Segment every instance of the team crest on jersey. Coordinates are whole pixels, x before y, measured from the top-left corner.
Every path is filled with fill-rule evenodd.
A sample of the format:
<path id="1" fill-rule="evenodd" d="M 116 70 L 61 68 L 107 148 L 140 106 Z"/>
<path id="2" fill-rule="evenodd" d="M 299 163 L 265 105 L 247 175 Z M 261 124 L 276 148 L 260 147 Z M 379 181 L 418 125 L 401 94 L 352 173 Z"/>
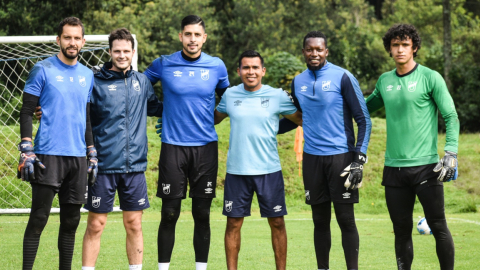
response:
<path id="1" fill-rule="evenodd" d="M 201 72 L 201 76 L 202 80 L 206 80 L 205 81 L 209 79 L 209 70 L 203 70 L 202 68 Z"/>
<path id="2" fill-rule="evenodd" d="M 264 108 L 268 108 L 269 106 L 269 98 L 261 98 L 261 106 Z"/>
<path id="3" fill-rule="evenodd" d="M 416 89 L 417 83 L 416 81 L 414 82 L 408 82 L 408 91 L 410 92 L 414 92 Z"/>
<path id="4" fill-rule="evenodd" d="M 87 86 L 86 85 L 86 80 L 84 76 L 78 76 L 79 80 L 79 84 L 83 87 Z"/>
<path id="5" fill-rule="evenodd" d="M 132 83 L 135 91 L 140 91 L 140 85 L 138 81 L 136 80 L 132 80 Z"/>
<path id="6" fill-rule="evenodd" d="M 391 91 L 393 89 L 393 85 L 388 85 L 386 89 L 386 91 Z"/>
<path id="7" fill-rule="evenodd" d="M 302 86 L 301 89 L 302 92 L 307 91 L 307 86 Z"/>
<path id="8" fill-rule="evenodd" d="M 328 91 L 330 89 L 331 81 L 322 81 L 322 90 L 324 91 Z"/>
<path id="9" fill-rule="evenodd" d="M 74 82 L 74 78 L 72 77 L 70 77 L 70 82 Z"/>
<path id="10" fill-rule="evenodd" d="M 162 185 L 163 193 L 167 195 L 170 194 L 170 184 L 166 184 L 162 183 Z"/>
<path id="11" fill-rule="evenodd" d="M 194 76 L 194 71 L 189 71 L 189 76 L 193 76 L 192 77 Z"/>
<path id="12" fill-rule="evenodd" d="M 396 90 L 401 90 L 401 85 L 398 85 Z"/>
<path id="13" fill-rule="evenodd" d="M 305 192 L 306 200 L 310 200 L 310 195 L 309 190 L 305 190 Z"/>
<path id="14" fill-rule="evenodd" d="M 100 203 L 101 197 L 92 196 L 92 205 L 94 208 L 98 208 L 100 205 Z"/>
<path id="15" fill-rule="evenodd" d="M 229 201 L 225 200 L 225 208 L 226 212 L 231 212 L 233 203 L 233 201 Z"/>

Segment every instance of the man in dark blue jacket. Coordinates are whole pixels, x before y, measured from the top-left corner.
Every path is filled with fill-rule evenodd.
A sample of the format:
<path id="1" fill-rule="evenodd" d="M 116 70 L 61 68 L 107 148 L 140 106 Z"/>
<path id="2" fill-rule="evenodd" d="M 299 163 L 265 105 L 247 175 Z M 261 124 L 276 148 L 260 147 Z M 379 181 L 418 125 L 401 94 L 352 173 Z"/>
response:
<path id="1" fill-rule="evenodd" d="M 150 82 L 144 74 L 132 70 L 131 63 L 134 52 L 134 40 L 128 29 L 122 28 L 111 32 L 109 38 L 110 54 L 113 62 L 106 63 L 94 77 L 94 86 L 91 98 L 91 118 L 94 141 L 98 154 L 98 163 L 99 171 L 96 182 L 91 184 L 88 191 L 88 201 L 85 207 L 89 211 L 88 222 L 83 243 L 82 269 L 93 269 L 100 250 L 100 238 L 107 220 L 108 213 L 112 211 L 115 195 L 117 189 L 120 201 L 120 207 L 123 211 L 123 219 L 127 235 L 126 246 L 130 269 L 141 269 L 143 256 L 143 239 L 141 221 L 143 210 L 149 207 L 146 182 L 144 172 L 147 167 L 147 152 L 148 148 L 146 131 L 147 115 L 161 117 L 163 105 L 157 98 Z"/>

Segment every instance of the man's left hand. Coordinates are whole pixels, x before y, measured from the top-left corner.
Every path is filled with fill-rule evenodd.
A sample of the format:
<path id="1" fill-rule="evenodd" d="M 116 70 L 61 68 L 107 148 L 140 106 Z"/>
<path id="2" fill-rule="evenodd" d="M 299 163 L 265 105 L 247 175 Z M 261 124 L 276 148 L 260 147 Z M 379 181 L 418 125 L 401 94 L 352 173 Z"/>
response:
<path id="1" fill-rule="evenodd" d="M 363 164 L 366 163 L 367 159 L 365 154 L 358 152 L 355 155 L 354 161 L 348 166 L 344 169 L 340 175 L 342 177 L 348 175 L 348 176 L 344 184 L 345 188 L 353 190 L 359 188 L 362 186 L 363 171 Z"/>
<path id="2" fill-rule="evenodd" d="M 97 152 L 95 147 L 91 147 L 87 148 L 88 170 L 87 169 L 88 176 L 88 185 L 91 186 L 95 183 L 98 171 L 98 165 Z"/>
<path id="3" fill-rule="evenodd" d="M 449 151 L 445 151 L 445 155 L 444 156 L 436 165 L 433 170 L 435 172 L 440 172 L 440 174 L 437 179 L 440 181 L 444 182 L 448 182 L 452 180 L 456 180 L 458 176 L 458 172 L 457 169 L 458 167 L 457 154 L 453 152 Z"/>

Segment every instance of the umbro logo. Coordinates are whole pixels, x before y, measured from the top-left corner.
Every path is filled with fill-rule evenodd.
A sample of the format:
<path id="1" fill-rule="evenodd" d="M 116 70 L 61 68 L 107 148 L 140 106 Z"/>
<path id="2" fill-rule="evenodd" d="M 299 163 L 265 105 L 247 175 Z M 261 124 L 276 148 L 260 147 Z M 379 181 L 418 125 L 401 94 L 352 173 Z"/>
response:
<path id="1" fill-rule="evenodd" d="M 182 76 L 182 72 L 180 71 L 175 71 L 173 72 L 175 77 L 181 77 Z"/>
<path id="2" fill-rule="evenodd" d="M 302 93 L 304 91 L 307 91 L 307 86 L 302 86 L 301 89 Z"/>
<path id="3" fill-rule="evenodd" d="M 386 91 L 391 91 L 393 89 L 393 85 L 388 85 L 386 89 Z"/>
<path id="4" fill-rule="evenodd" d="M 343 199 L 349 199 L 351 194 L 352 193 L 346 192 L 341 195 L 343 195 Z"/>
<path id="5" fill-rule="evenodd" d="M 241 106 L 242 102 L 241 100 L 238 100 L 234 101 L 234 106 Z"/>
<path id="6" fill-rule="evenodd" d="M 56 76 L 57 81 L 62 82 L 63 82 L 63 78 L 64 79 L 62 76 L 58 75 L 59 76 Z"/>
<path id="7" fill-rule="evenodd" d="M 143 198 L 139 200 L 138 201 L 139 205 L 144 205 L 146 200 Z"/>
<path id="8" fill-rule="evenodd" d="M 205 190 L 205 194 L 211 194 L 213 190 L 212 188 L 206 188 Z"/>
<path id="9" fill-rule="evenodd" d="M 117 86 L 115 85 L 109 85 L 108 87 L 109 91 L 116 91 Z"/>
<path id="10" fill-rule="evenodd" d="M 274 210 L 274 212 L 278 212 L 282 211 L 282 206 L 281 205 L 277 205 L 273 208 Z"/>

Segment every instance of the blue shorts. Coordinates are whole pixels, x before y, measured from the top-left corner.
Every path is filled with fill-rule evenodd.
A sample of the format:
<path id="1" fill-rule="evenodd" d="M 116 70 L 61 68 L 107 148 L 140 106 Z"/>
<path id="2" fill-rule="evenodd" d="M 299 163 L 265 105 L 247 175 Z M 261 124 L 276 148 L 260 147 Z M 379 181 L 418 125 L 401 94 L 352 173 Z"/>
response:
<path id="1" fill-rule="evenodd" d="M 263 175 L 235 175 L 227 173 L 226 176 L 224 190 L 224 204 L 223 215 L 230 217 L 243 217 L 250 216 L 251 204 L 253 197 L 253 193 L 256 192 L 260 208 L 261 217 L 279 217 L 287 214 L 285 200 L 284 181 L 283 176 L 281 171 Z"/>
<path id="2" fill-rule="evenodd" d="M 94 185 L 88 188 L 88 197 L 87 204 L 85 204 L 84 208 L 95 213 L 108 213 L 112 211 L 115 197 L 116 189 L 118 192 L 120 203 L 120 208 L 124 211 L 137 211 L 149 208 L 149 203 L 147 191 L 146 180 L 144 172 L 137 172 L 135 173 L 98 174 L 97 179 Z"/>

